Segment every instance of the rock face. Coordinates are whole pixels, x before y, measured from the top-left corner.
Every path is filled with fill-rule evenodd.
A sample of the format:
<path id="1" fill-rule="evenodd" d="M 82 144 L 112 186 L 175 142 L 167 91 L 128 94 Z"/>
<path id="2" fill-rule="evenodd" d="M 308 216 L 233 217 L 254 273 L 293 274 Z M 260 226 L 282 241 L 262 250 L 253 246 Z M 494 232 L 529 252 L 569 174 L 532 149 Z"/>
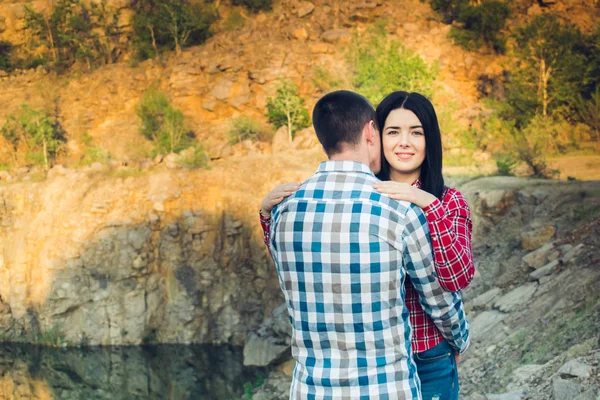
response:
<path id="1" fill-rule="evenodd" d="M 43 341 L 50 334 L 56 336 L 54 341 L 71 345 L 88 344 L 116 345 L 160 342 L 173 343 L 223 343 L 244 344 L 247 330 L 258 326 L 281 299 L 275 272 L 262 241 L 262 233 L 255 218 L 259 198 L 247 198 L 256 182 L 238 180 L 233 174 L 223 182 L 223 171 L 163 171 L 135 178 L 113 178 L 100 175 L 89 176 L 81 172 L 56 177 L 40 183 L 20 183 L 0 187 L 0 331 L 4 340 Z"/>

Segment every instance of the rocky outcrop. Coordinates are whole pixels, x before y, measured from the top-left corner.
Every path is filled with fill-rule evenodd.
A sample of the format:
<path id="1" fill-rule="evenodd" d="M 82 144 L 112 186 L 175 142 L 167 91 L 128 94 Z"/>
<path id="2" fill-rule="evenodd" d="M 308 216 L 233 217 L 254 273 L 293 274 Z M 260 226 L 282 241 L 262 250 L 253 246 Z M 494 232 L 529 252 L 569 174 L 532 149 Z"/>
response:
<path id="1" fill-rule="evenodd" d="M 305 170 L 290 167 L 286 162 L 295 162 L 291 156 L 282 162 L 264 155 L 239 161 L 249 173 L 239 174 L 241 165 L 215 165 L 212 170 L 171 170 L 163 168 L 146 173 L 126 171 L 64 170 L 41 182 L 12 183 L 0 187 L 0 331 L 2 340 L 28 341 L 70 345 L 93 344 L 111 345 L 149 343 L 221 343 L 244 344 L 248 330 L 256 328 L 282 300 L 274 269 L 264 246 L 257 216 L 260 198 L 275 184 L 270 172 L 262 167 L 268 159 L 282 170 L 275 178 L 293 181 L 313 170 L 312 164 Z"/>

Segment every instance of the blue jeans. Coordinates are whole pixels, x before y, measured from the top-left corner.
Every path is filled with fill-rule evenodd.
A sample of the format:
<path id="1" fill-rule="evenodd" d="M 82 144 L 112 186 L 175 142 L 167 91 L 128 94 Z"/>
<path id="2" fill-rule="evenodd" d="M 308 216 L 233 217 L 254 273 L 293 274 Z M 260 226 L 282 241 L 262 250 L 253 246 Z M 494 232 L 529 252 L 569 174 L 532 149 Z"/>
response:
<path id="1" fill-rule="evenodd" d="M 422 396 L 423 400 L 458 400 L 459 385 L 458 378 L 458 372 L 454 354 L 452 349 L 446 340 L 442 340 L 438 345 L 426 351 L 414 354 L 414 359 L 417 366 L 417 371 L 421 382 Z"/>

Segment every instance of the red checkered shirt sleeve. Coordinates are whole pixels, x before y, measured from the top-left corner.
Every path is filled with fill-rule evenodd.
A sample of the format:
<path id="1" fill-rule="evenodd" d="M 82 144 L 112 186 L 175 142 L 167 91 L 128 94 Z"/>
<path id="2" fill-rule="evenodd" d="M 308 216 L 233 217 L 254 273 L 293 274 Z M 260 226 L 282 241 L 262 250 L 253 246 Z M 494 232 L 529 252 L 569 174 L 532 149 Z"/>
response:
<path id="1" fill-rule="evenodd" d="M 460 192 L 448 187 L 441 202 L 437 199 L 423 210 L 427 218 L 434 250 L 435 262 L 435 267 L 440 285 L 446 290 L 456 292 L 465 289 L 473 279 L 475 270 L 473 261 L 471 241 L 472 225 L 468 203 Z"/>
<path id="2" fill-rule="evenodd" d="M 263 239 L 265 244 L 269 250 L 270 253 L 270 250 L 269 244 L 270 242 L 270 232 L 271 218 L 269 217 L 270 218 L 264 217 L 259 211 L 259 217 L 261 226 L 263 230 Z"/>

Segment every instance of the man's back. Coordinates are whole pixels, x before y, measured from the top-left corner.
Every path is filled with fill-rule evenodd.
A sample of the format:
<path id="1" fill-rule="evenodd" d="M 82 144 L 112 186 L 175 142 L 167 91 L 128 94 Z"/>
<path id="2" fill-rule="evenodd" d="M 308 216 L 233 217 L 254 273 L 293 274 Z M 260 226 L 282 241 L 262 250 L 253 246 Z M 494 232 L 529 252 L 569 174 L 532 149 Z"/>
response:
<path id="1" fill-rule="evenodd" d="M 316 174 L 303 184 L 300 190 L 274 210 L 271 237 L 271 250 L 277 265 L 281 287 L 285 295 L 293 329 L 292 352 L 297 361 L 291 392 L 292 399 L 340 399 L 345 398 L 420 399 L 418 378 L 411 358 L 409 316 L 404 300 L 404 282 L 407 271 L 423 298 L 430 299 L 423 307 L 445 317 L 440 327 L 449 336 L 455 335 L 458 348 L 467 344 L 468 325 L 463 328 L 462 302 L 457 308 L 453 295 L 443 292 L 435 280 L 426 222 L 419 209 L 407 203 L 398 203 L 375 192 L 371 185 L 377 180 L 365 164 L 346 161 L 329 161 L 322 164 Z"/>

